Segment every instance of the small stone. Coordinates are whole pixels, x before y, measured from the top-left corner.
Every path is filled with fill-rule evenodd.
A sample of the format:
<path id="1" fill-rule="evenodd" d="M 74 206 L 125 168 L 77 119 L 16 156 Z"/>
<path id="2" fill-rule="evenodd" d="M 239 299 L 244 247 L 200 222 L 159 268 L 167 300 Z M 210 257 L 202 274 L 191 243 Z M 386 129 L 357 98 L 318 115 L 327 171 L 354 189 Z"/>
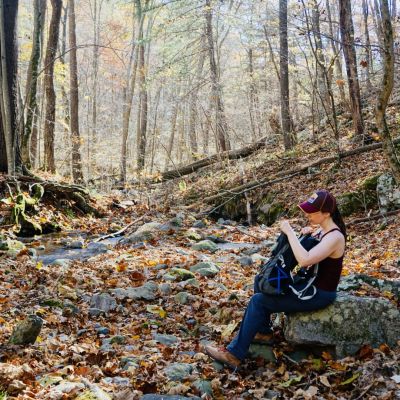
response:
<path id="1" fill-rule="evenodd" d="M 243 266 L 249 266 L 253 264 L 254 262 L 252 258 L 253 257 L 248 256 L 244 256 L 240 258 L 239 259 L 239 263 Z"/>
<path id="2" fill-rule="evenodd" d="M 215 235 L 209 235 L 204 239 L 212 241 L 214 243 L 227 243 L 229 242 L 225 239 L 219 236 Z"/>
<path id="3" fill-rule="evenodd" d="M 194 273 L 188 270 L 182 268 L 174 267 L 169 272 L 169 274 L 180 279 L 181 280 L 185 281 L 186 280 L 191 279 L 195 277 Z"/>
<path id="4" fill-rule="evenodd" d="M 151 281 L 147 281 L 143 286 L 137 287 L 132 287 L 125 289 L 118 288 L 110 291 L 119 299 L 123 299 L 128 298 L 136 300 L 142 299 L 149 300 L 155 300 L 157 296 L 158 285 Z"/>
<path id="5" fill-rule="evenodd" d="M 179 282 L 177 285 L 182 288 L 186 288 L 188 286 L 200 287 L 200 283 L 196 278 L 192 278 L 185 281 Z"/>
<path id="6" fill-rule="evenodd" d="M 100 327 L 96 329 L 96 333 L 99 335 L 108 335 L 110 333 L 110 329 L 106 327 Z"/>
<path id="7" fill-rule="evenodd" d="M 37 253 L 36 249 L 33 248 L 29 248 L 28 250 L 28 254 L 32 257 L 34 258 L 37 257 Z"/>
<path id="8" fill-rule="evenodd" d="M 201 220 L 198 220 L 194 222 L 192 226 L 195 228 L 199 228 L 201 229 L 206 228 L 207 225 Z"/>
<path id="9" fill-rule="evenodd" d="M 97 308 L 89 308 L 88 313 L 90 317 L 97 317 L 105 313 L 101 310 Z"/>
<path id="10" fill-rule="evenodd" d="M 84 247 L 85 243 L 84 239 L 82 238 L 78 238 L 72 241 L 67 243 L 66 246 L 67 248 L 74 249 L 82 249 Z"/>
<path id="11" fill-rule="evenodd" d="M 62 315 L 66 317 L 79 315 L 80 311 L 79 308 L 74 304 L 72 302 L 66 301 L 63 305 L 63 310 Z"/>
<path id="12" fill-rule="evenodd" d="M 174 297 L 175 302 L 179 304 L 186 304 L 188 303 L 190 294 L 187 292 L 179 292 L 181 293 L 177 293 Z"/>
<path id="13" fill-rule="evenodd" d="M 162 294 L 167 295 L 171 293 L 172 292 L 172 288 L 170 284 L 168 283 L 163 283 L 159 285 L 159 289 Z"/>
<path id="14" fill-rule="evenodd" d="M 198 241 L 202 240 L 203 237 L 196 231 L 192 229 L 189 229 L 185 234 L 185 235 L 188 239 Z"/>
<path id="15" fill-rule="evenodd" d="M 217 245 L 213 242 L 209 240 L 204 240 L 202 241 L 201 241 L 192 245 L 192 247 L 194 250 L 203 251 L 209 251 L 213 253 L 217 251 L 218 249 Z"/>
<path id="16" fill-rule="evenodd" d="M 158 271 L 159 270 L 163 270 L 168 268 L 168 265 L 166 264 L 157 264 L 153 269 Z"/>
<path id="17" fill-rule="evenodd" d="M 271 362 L 275 362 L 276 360 L 274 353 L 271 346 L 266 345 L 262 344 L 251 344 L 249 350 L 249 354 L 251 358 L 256 358 L 260 357 L 267 361 Z"/>
<path id="18" fill-rule="evenodd" d="M 155 333 L 154 335 L 153 333 L 153 339 L 158 342 L 164 345 L 169 346 L 173 345 L 179 342 L 179 340 L 176 336 L 164 334 L 159 334 Z"/>
<path id="19" fill-rule="evenodd" d="M 173 381 L 183 381 L 193 373 L 193 366 L 189 364 L 181 363 L 173 363 L 169 365 L 164 369 L 164 372 L 169 379 Z"/>
<path id="20" fill-rule="evenodd" d="M 123 370 L 127 370 L 131 367 L 137 368 L 139 366 L 139 362 L 140 360 L 134 357 L 128 356 L 130 357 L 125 357 L 120 360 L 120 366 Z"/>
<path id="21" fill-rule="evenodd" d="M 98 309 L 106 313 L 115 309 L 117 306 L 116 300 L 111 296 L 107 293 L 100 293 L 102 294 L 97 294 L 93 295 L 90 301 L 90 307 L 93 309 Z"/>
<path id="22" fill-rule="evenodd" d="M 43 324 L 43 320 L 39 316 L 35 315 L 29 315 L 27 318 L 20 322 L 16 325 L 9 340 L 9 344 L 22 345 L 31 344 L 35 343 L 36 339 L 39 334 Z"/>
<path id="23" fill-rule="evenodd" d="M 43 245 L 40 245 L 35 248 L 39 251 L 42 251 L 46 249 L 47 248 Z"/>
<path id="24" fill-rule="evenodd" d="M 110 344 L 117 344 L 121 345 L 126 343 L 127 340 L 125 336 L 121 335 L 115 335 L 117 336 L 113 336 L 110 341 Z"/>
<path id="25" fill-rule="evenodd" d="M 84 335 L 88 330 L 86 329 L 81 329 L 77 331 L 77 337 L 80 337 Z"/>
<path id="26" fill-rule="evenodd" d="M 202 276 L 208 277 L 212 277 L 219 273 L 220 269 L 214 263 L 210 262 L 200 262 L 190 267 L 190 271 L 192 272 L 196 272 Z"/>

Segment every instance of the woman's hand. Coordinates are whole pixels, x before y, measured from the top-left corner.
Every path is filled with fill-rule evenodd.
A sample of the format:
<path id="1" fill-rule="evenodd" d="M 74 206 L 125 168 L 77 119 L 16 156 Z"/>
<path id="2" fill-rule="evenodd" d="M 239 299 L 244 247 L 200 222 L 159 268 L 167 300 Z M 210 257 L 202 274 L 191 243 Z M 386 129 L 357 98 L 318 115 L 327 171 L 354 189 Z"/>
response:
<path id="1" fill-rule="evenodd" d="M 280 227 L 281 231 L 287 235 L 292 231 L 292 228 L 288 220 L 282 220 L 280 223 Z"/>
<path id="2" fill-rule="evenodd" d="M 306 235 L 310 234 L 314 232 L 314 229 L 312 227 L 308 226 L 307 227 L 303 227 L 300 232 L 302 235 Z"/>

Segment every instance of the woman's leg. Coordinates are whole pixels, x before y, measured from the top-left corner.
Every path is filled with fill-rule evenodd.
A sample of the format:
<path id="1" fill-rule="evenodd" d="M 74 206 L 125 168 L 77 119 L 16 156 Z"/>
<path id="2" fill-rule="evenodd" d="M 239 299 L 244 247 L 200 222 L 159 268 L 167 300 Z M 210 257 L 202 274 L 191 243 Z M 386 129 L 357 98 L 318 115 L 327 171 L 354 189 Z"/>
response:
<path id="1" fill-rule="evenodd" d="M 246 356 L 250 345 L 257 332 L 262 332 L 270 318 L 271 313 L 282 312 L 290 313 L 304 311 L 310 311 L 323 308 L 333 302 L 336 296 L 335 292 L 327 292 L 318 290 L 315 296 L 309 300 L 300 300 L 293 294 L 282 296 L 268 296 L 261 293 L 254 294 L 250 300 L 237 335 L 227 347 L 227 350 L 242 361 Z"/>
<path id="2" fill-rule="evenodd" d="M 227 350 L 240 360 L 243 360 L 246 356 L 250 345 L 256 333 L 269 333 L 268 326 L 268 322 L 270 321 L 271 309 L 269 305 L 269 297 L 261 293 L 255 293 L 251 298 L 246 310 L 240 326 L 239 332 L 232 342 L 227 346 Z"/>

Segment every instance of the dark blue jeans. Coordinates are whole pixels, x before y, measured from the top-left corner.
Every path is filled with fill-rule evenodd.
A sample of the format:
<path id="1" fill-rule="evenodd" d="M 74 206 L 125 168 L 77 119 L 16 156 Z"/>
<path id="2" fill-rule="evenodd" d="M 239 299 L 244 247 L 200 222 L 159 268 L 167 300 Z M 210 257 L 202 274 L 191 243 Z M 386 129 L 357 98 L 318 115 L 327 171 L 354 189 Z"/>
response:
<path id="1" fill-rule="evenodd" d="M 242 361 L 247 355 L 249 347 L 257 332 L 265 334 L 271 332 L 270 319 L 271 314 L 281 312 L 290 313 L 316 310 L 324 308 L 333 302 L 336 297 L 336 292 L 323 291 L 318 289 L 314 297 L 309 300 L 300 300 L 297 296 L 292 293 L 280 296 L 271 296 L 260 293 L 256 293 L 252 296 L 248 305 L 241 323 L 239 331 L 237 335 L 227 347 L 227 350 Z"/>

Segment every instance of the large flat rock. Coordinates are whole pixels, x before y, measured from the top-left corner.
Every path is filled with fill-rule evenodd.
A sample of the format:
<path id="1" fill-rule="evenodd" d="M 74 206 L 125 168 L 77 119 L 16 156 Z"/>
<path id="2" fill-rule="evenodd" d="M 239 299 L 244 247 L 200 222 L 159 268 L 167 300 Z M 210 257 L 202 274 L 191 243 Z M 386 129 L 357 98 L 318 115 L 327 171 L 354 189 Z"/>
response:
<path id="1" fill-rule="evenodd" d="M 388 300 L 383 298 L 359 297 L 340 292 L 335 302 L 331 305 L 324 309 L 312 312 L 297 313 L 289 315 L 286 322 L 284 331 L 286 340 L 294 345 L 309 345 L 334 347 L 336 351 L 336 357 L 341 358 L 349 355 L 353 355 L 364 345 L 370 345 L 375 348 L 384 343 L 394 347 L 400 338 L 400 312 L 396 306 Z"/>

